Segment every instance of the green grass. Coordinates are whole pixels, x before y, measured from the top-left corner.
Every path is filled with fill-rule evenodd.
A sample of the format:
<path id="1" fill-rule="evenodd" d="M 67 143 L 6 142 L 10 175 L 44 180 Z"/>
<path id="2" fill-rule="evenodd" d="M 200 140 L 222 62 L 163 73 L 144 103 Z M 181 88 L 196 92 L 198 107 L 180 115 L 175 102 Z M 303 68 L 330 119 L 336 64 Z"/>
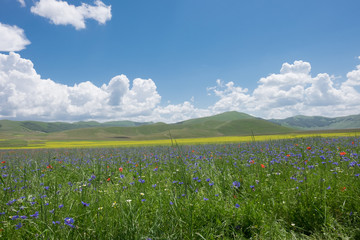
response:
<path id="1" fill-rule="evenodd" d="M 358 239 L 360 235 L 360 166 L 359 162 L 360 142 L 359 137 L 340 137 L 324 138 L 316 137 L 258 142 L 242 142 L 235 144 L 191 145 L 177 145 L 175 139 L 172 146 L 117 148 L 24 150 L 0 152 L 1 167 L 0 222 L 0 238 L 7 239 L 191 239 Z M 66 222 L 66 218 L 73 219 Z"/>

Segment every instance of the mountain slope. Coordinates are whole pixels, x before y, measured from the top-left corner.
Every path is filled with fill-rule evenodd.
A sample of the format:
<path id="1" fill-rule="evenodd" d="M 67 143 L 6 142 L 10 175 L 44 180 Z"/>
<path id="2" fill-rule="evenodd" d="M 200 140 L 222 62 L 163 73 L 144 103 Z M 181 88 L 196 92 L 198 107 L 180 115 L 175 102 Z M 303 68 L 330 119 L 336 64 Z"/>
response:
<path id="1" fill-rule="evenodd" d="M 339 129 L 349 129 L 360 128 L 360 114 L 358 115 L 354 115 L 342 117 L 331 118 L 316 116 L 305 116 L 301 115 L 288 118 L 284 119 L 272 119 L 268 121 L 270 121 L 279 124 L 279 125 L 298 129 L 305 130 L 316 130 Z"/>
<path id="2" fill-rule="evenodd" d="M 128 121 L 116 121 L 100 123 L 95 121 L 86 121 L 72 123 L 60 122 L 51 122 L 29 121 L 20 121 L 0 120 L 0 131 L 26 132 L 30 132 L 32 131 L 46 133 L 59 132 L 67 130 L 78 129 L 82 128 L 103 127 L 115 126 L 120 127 L 133 127 L 149 124 L 151 123 L 143 123 Z"/>

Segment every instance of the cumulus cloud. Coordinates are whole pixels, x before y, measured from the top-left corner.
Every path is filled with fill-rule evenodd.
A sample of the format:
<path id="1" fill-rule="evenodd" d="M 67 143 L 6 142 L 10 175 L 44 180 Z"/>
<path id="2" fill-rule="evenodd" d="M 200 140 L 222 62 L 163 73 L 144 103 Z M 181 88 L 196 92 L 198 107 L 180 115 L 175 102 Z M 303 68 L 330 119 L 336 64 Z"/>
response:
<path id="1" fill-rule="evenodd" d="M 69 86 L 57 83 L 49 79 L 42 79 L 40 75 L 35 71 L 33 64 L 30 60 L 24 59 L 17 53 L 11 52 L 8 55 L 4 54 L 0 54 L 0 117 L 14 119 L 61 120 L 65 121 L 86 120 L 92 119 L 99 120 L 132 119 L 136 120 L 138 116 L 144 118 L 152 114 L 154 110 L 160 102 L 161 98 L 157 91 L 155 83 L 150 79 L 135 79 L 130 87 L 130 82 L 125 75 L 116 76 L 110 80 L 108 84 L 98 87 L 88 81 L 82 82 L 73 86 Z"/>
<path id="2" fill-rule="evenodd" d="M 314 77 L 311 76 L 311 67 L 310 63 L 296 60 L 293 64 L 285 63 L 282 66 L 279 74 L 272 74 L 259 80 L 258 85 L 251 94 L 247 90 L 235 85 L 233 82 L 225 83 L 217 81 L 217 86 L 207 89 L 220 98 L 214 105 L 209 107 L 212 112 L 220 112 L 234 110 L 249 113 L 255 116 L 266 118 L 284 118 L 300 114 L 307 115 L 318 115 L 330 117 L 360 113 L 360 92 L 355 88 L 360 85 L 360 65 L 354 70 L 347 74 L 347 80 L 342 83 L 338 88 L 334 86 L 333 78 L 326 73 L 319 74 Z"/>
<path id="3" fill-rule="evenodd" d="M 311 77 L 311 66 L 309 62 L 298 61 L 283 64 L 279 73 L 269 75 L 260 79 L 256 88 L 252 91 L 237 85 L 233 82 L 226 82 L 218 79 L 215 86 L 207 89 L 209 93 L 219 99 L 213 104 L 205 108 L 198 108 L 193 100 L 186 101 L 178 104 L 161 104 L 161 97 L 153 80 L 136 78 L 132 82 L 124 75 L 117 75 L 108 82 L 99 87 L 88 81 L 84 81 L 72 86 L 57 83 L 50 79 L 42 79 L 35 69 L 33 64 L 30 60 L 21 58 L 19 54 L 12 52 L 8 54 L 0 54 L 0 118 L 21 120 L 30 119 L 35 120 L 68 121 L 91 120 L 104 121 L 119 120 L 177 122 L 192 118 L 208 116 L 227 111 L 238 111 L 247 113 L 257 117 L 270 118 L 284 118 L 300 114 L 307 115 L 317 115 L 333 117 L 360 113 L 360 65 L 346 75 L 346 79 L 340 84 L 334 84 L 334 78 L 326 73 L 321 73 Z"/>
<path id="4" fill-rule="evenodd" d="M 30 45 L 30 41 L 25 37 L 24 30 L 14 25 L 14 26 L 9 25 L 0 23 L 0 51 L 4 51 L 8 52 L 13 51 L 20 51 L 24 49 L 25 49 L 26 45 Z"/>
<path id="5" fill-rule="evenodd" d="M 25 7 L 26 6 L 25 1 L 26 0 L 16 0 L 20 3 L 21 7 Z"/>
<path id="6" fill-rule="evenodd" d="M 112 18 L 111 11 L 111 5 L 107 6 L 103 2 L 99 0 L 95 0 L 94 5 L 83 3 L 79 6 L 72 5 L 65 1 L 57 0 L 41 0 L 37 2 L 31 8 L 31 12 L 38 15 L 49 19 L 53 24 L 58 25 L 70 25 L 74 26 L 77 30 L 86 28 L 85 19 L 92 19 L 96 20 L 99 24 L 104 24 Z"/>

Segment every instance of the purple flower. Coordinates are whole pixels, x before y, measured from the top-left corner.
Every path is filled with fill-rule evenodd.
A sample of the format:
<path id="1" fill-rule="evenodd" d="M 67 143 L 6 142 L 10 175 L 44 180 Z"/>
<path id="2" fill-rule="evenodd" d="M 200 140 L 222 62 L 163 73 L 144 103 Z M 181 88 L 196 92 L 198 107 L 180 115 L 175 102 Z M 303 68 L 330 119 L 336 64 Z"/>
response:
<path id="1" fill-rule="evenodd" d="M 234 187 L 239 188 L 241 186 L 240 182 L 236 181 L 234 181 L 233 184 Z"/>
<path id="2" fill-rule="evenodd" d="M 174 202 L 170 201 L 170 205 L 173 205 L 173 203 Z"/>
<path id="3" fill-rule="evenodd" d="M 89 207 L 87 206 L 91 205 L 83 201 L 80 202 L 82 203 L 84 207 Z"/>
<path id="4" fill-rule="evenodd" d="M 241 206 L 239 204 L 235 204 L 235 207 L 238 208 Z"/>
<path id="5" fill-rule="evenodd" d="M 145 199 L 141 199 L 142 202 L 145 202 L 147 200 Z"/>
<path id="6" fill-rule="evenodd" d="M 328 186 L 327 188 L 328 190 L 331 189 L 331 186 Z"/>
<path id="7" fill-rule="evenodd" d="M 208 201 L 209 199 L 204 197 L 203 199 L 204 201 Z"/>
<path id="8" fill-rule="evenodd" d="M 69 217 L 68 217 L 64 219 L 64 223 L 69 226 L 73 228 L 76 227 L 72 224 L 74 223 L 74 219 Z"/>
<path id="9" fill-rule="evenodd" d="M 31 216 L 29 217 L 38 218 L 39 214 L 39 212 L 37 211 L 32 215 L 29 215 Z"/>
<path id="10" fill-rule="evenodd" d="M 61 204 L 57 207 L 61 208 L 64 207 L 64 206 L 65 205 Z"/>
<path id="11" fill-rule="evenodd" d="M 16 229 L 20 229 L 22 227 L 22 223 L 20 221 L 15 227 Z"/>

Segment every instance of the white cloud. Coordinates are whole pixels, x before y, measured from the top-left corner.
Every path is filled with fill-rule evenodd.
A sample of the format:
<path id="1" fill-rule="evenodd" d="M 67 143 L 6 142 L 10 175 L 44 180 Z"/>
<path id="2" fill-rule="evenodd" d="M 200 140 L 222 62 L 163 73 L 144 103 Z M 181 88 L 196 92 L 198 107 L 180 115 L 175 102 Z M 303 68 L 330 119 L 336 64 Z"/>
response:
<path id="1" fill-rule="evenodd" d="M 49 79 L 44 79 L 35 71 L 33 63 L 29 60 L 21 58 L 19 54 L 11 52 L 7 54 L 0 54 L 0 118 L 4 118 L 21 120 L 28 119 L 37 120 L 68 121 L 91 120 L 104 121 L 119 120 L 177 122 L 192 118 L 207 116 L 227 111 L 233 110 L 247 113 L 257 117 L 270 118 L 282 118 L 300 114 L 307 115 L 317 115 L 333 117 L 360 113 L 360 65 L 347 74 L 347 79 L 335 86 L 333 77 L 326 73 L 322 73 L 312 77 L 310 73 L 311 67 L 309 63 L 301 61 L 296 61 L 292 64 L 284 63 L 279 73 L 270 75 L 259 80 L 258 85 L 252 92 L 245 88 L 238 86 L 233 82 L 225 82 L 219 79 L 216 82 L 216 86 L 208 88 L 208 92 L 219 99 L 216 103 L 206 108 L 197 108 L 194 100 L 185 101 L 182 103 L 161 105 L 161 97 L 153 80 L 136 78 L 132 82 L 124 75 L 114 76 L 109 82 L 98 87 L 88 81 L 81 82 L 72 86 L 57 83 Z"/>
<path id="2" fill-rule="evenodd" d="M 101 120 L 132 119 L 134 120 L 151 115 L 160 102 L 161 98 L 157 92 L 155 83 L 150 79 L 135 79 L 130 88 L 130 82 L 125 75 L 117 76 L 111 79 L 109 83 L 102 86 L 98 87 L 88 81 L 82 82 L 73 86 L 69 86 L 56 83 L 50 79 L 42 79 L 40 75 L 36 73 L 32 61 L 21 58 L 19 54 L 11 52 L 8 55 L 0 54 L 0 118 L 6 118 L 27 119 L 50 120 L 87 120 L 92 119 Z"/>
<path id="3" fill-rule="evenodd" d="M 300 114 L 307 115 L 318 115 L 330 117 L 360 113 L 360 93 L 355 87 L 360 85 L 360 65 L 354 70 L 347 74 L 347 80 L 341 84 L 337 89 L 334 85 L 333 78 L 326 73 L 319 74 L 313 78 L 310 73 L 311 69 L 310 63 L 301 61 L 296 61 L 292 64 L 286 63 L 283 64 L 279 74 L 272 74 L 259 80 L 258 85 L 252 93 L 248 93 L 247 89 L 243 89 L 235 86 L 233 82 L 225 83 L 217 81 L 217 87 L 207 88 L 220 98 L 210 109 L 214 112 L 234 110 L 248 113 L 258 117 L 269 118 L 284 118 Z"/>
<path id="4" fill-rule="evenodd" d="M 25 7 L 26 6 L 25 1 L 26 0 L 17 0 L 21 5 L 21 7 Z"/>
<path id="5" fill-rule="evenodd" d="M 30 41 L 25 37 L 24 30 L 16 26 L 12 26 L 5 24 L 0 23 L 0 51 L 7 51 L 5 52 L 14 51 L 20 51 L 24 49 L 25 49 L 26 45 L 30 45 Z"/>
<path id="6" fill-rule="evenodd" d="M 41 0 L 37 2 L 31 8 L 31 12 L 40 16 L 50 19 L 51 22 L 56 25 L 73 25 L 77 30 L 86 28 L 85 21 L 87 19 L 92 19 L 96 20 L 99 24 L 104 24 L 112 18 L 111 11 L 111 5 L 107 6 L 103 2 L 99 0 L 95 0 L 94 6 L 83 3 L 79 6 L 72 5 L 65 1 L 57 0 Z"/>

